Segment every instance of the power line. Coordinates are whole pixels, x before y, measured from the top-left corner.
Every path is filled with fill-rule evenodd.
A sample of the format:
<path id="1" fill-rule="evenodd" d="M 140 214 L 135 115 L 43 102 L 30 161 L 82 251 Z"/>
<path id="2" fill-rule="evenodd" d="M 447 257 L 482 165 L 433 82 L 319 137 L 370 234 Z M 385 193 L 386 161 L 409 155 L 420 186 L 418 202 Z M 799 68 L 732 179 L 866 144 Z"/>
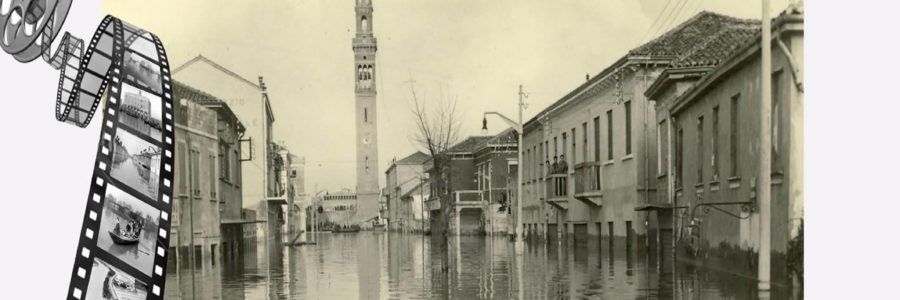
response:
<path id="1" fill-rule="evenodd" d="M 666 10 L 668 9 L 670 4 L 671 4 L 672 0 L 668 0 L 666 4 L 663 8 L 657 15 L 655 19 L 651 25 L 648 28 L 645 33 L 639 41 L 638 45 L 639 47 L 642 43 L 643 44 L 650 32 L 657 24 Z"/>
<path id="2" fill-rule="evenodd" d="M 669 13 L 666 18 L 660 26 L 653 35 L 656 36 L 660 34 L 665 32 L 664 30 L 668 29 L 668 28 L 677 17 L 681 10 L 690 0 L 680 0 L 673 8 Z"/>

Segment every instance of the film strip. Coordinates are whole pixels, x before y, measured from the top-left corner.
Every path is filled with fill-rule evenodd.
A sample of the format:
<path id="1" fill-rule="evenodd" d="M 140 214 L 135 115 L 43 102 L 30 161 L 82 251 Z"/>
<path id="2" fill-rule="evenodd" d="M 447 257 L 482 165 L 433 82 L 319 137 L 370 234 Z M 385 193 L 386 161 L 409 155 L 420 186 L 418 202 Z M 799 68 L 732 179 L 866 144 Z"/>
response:
<path id="1" fill-rule="evenodd" d="M 65 32 L 55 53 L 51 55 L 50 46 L 59 31 L 72 0 L 48 1 L 2 1 L 0 8 L 0 46 L 22 63 L 41 57 L 60 73 L 56 103 L 56 117 L 60 121 L 81 127 L 89 125 L 105 91 L 107 98 L 104 109 L 99 143 L 67 298 L 76 299 L 162 299 L 165 287 L 165 276 L 169 238 L 174 161 L 174 118 L 171 81 L 167 59 L 163 46 L 157 36 L 112 16 L 105 16 L 87 44 Z"/>
<path id="2" fill-rule="evenodd" d="M 171 82 L 166 54 L 158 36 L 108 15 L 100 24 L 80 61 L 77 55 L 65 54 L 57 105 L 57 119 L 80 126 L 87 126 L 108 82 L 107 97 L 96 163 L 70 285 L 70 299 L 161 299 L 165 288 L 165 272 L 169 239 L 174 159 L 174 124 Z M 78 49 L 78 43 L 65 39 L 71 37 L 65 34 L 62 47 Z M 77 65 L 77 72 L 70 72 Z"/>

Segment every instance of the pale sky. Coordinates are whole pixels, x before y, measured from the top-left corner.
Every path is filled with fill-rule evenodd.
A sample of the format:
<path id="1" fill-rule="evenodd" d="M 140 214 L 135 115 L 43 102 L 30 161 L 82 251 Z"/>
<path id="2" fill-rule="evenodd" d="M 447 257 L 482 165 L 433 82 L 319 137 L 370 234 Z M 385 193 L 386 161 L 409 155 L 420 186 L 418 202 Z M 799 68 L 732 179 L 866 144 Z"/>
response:
<path id="1" fill-rule="evenodd" d="M 522 84 L 529 95 L 526 120 L 582 83 L 587 72 L 594 76 L 631 49 L 704 10 L 742 18 L 761 18 L 760 1 L 710 0 L 586 0 L 580 1 L 374 0 L 372 27 L 378 42 L 376 69 L 378 85 L 379 172 L 384 173 L 392 158 L 402 158 L 418 150 L 412 139 L 414 129 L 409 104 L 409 79 L 415 80 L 416 91 L 428 101 L 443 93 L 457 96 L 462 118 L 462 136 L 480 135 L 482 112 L 492 110 L 515 118 L 518 85 Z M 173 68 L 200 54 L 255 82 L 257 76 L 265 76 L 275 116 L 274 135 L 276 141 L 284 141 L 294 154 L 306 157 L 306 190 L 355 188 L 354 65 L 351 41 L 355 33 L 355 0 L 334 1 L 288 0 L 226 1 L 218 0 L 158 1 L 116 0 L 103 2 L 103 14 L 112 14 L 158 35 L 164 44 Z M 507 127 L 498 118 L 489 118 L 490 135 Z M 787 0 L 772 0 L 773 16 L 787 6 Z"/>

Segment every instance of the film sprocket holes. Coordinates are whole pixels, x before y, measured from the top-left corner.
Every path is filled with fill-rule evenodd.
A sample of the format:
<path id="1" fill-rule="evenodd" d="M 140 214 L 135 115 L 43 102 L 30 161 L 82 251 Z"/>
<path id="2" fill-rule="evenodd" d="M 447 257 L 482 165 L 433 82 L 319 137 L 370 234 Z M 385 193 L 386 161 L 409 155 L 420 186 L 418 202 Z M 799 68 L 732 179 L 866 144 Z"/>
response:
<path id="1" fill-rule="evenodd" d="M 55 53 L 51 56 L 50 45 L 60 30 L 71 4 L 71 0 L 25 1 L 0 0 L 0 47 L 21 62 L 29 62 L 40 56 L 60 73 L 56 103 L 56 117 L 60 121 L 81 127 L 87 126 L 99 106 L 103 92 L 107 91 L 107 101 L 104 109 L 99 143 L 67 299 L 162 299 L 165 286 L 165 275 L 169 238 L 174 158 L 174 119 L 171 81 L 167 59 L 162 43 L 155 35 L 109 15 L 104 18 L 87 44 L 65 32 Z"/>

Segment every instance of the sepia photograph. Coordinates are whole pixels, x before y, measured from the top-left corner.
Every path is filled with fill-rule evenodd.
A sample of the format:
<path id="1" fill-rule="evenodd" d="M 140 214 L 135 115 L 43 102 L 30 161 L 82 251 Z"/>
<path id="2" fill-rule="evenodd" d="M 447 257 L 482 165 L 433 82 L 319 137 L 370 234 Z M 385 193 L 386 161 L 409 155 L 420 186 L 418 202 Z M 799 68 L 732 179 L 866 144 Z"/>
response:
<path id="1" fill-rule="evenodd" d="M 145 54 L 131 51 L 125 51 L 124 73 L 126 78 L 130 81 L 135 83 L 141 87 L 149 90 L 160 95 L 162 91 L 161 87 L 162 81 L 160 75 L 160 67 L 145 57 Z M 147 42 L 142 38 L 138 38 L 134 43 Z M 152 57 L 156 56 L 156 51 L 150 48 Z"/>
<path id="2" fill-rule="evenodd" d="M 159 182 L 160 162 L 162 151 L 160 147 L 156 146 L 125 130 L 118 130 L 112 144 L 112 154 L 110 175 L 115 179 L 155 201 L 158 195 Z"/>
<path id="3" fill-rule="evenodd" d="M 804 60 L 805 8 L 801 0 L 744 1 L 712 0 L 511 1 L 381 0 L 236 2 L 226 6 L 211 0 L 190 2 L 160 1 L 151 7 L 126 1 L 104 1 L 103 10 L 149 30 L 163 40 L 169 62 L 175 113 L 173 208 L 165 296 L 174 299 L 317 299 L 545 299 L 570 298 L 635 299 L 804 299 Z M 130 176 L 127 182 L 142 183 L 146 158 L 159 151 L 125 143 L 125 154 L 117 155 L 112 177 Z M 128 128 L 153 131 L 155 99 L 137 91 L 126 103 L 138 118 L 120 116 Z M 129 72 L 140 90 L 159 75 L 151 59 L 128 52 Z"/>
<path id="4" fill-rule="evenodd" d="M 127 83 L 122 83 L 121 88 L 121 101 L 118 114 L 119 122 L 135 131 L 150 137 L 158 141 L 162 141 L 162 101 L 160 97 L 137 88 Z"/>
<path id="5" fill-rule="evenodd" d="M 129 265 L 149 276 L 154 262 L 154 255 L 159 221 L 160 211 L 121 190 L 111 183 L 107 188 L 107 194 L 105 198 L 100 222 L 99 235 L 96 246 L 109 253 Z"/>
<path id="6" fill-rule="evenodd" d="M 143 300 L 147 298 L 148 292 L 148 285 L 145 283 L 116 268 L 109 263 L 98 258 L 94 258 L 87 289 L 85 292 L 85 300 Z"/>

